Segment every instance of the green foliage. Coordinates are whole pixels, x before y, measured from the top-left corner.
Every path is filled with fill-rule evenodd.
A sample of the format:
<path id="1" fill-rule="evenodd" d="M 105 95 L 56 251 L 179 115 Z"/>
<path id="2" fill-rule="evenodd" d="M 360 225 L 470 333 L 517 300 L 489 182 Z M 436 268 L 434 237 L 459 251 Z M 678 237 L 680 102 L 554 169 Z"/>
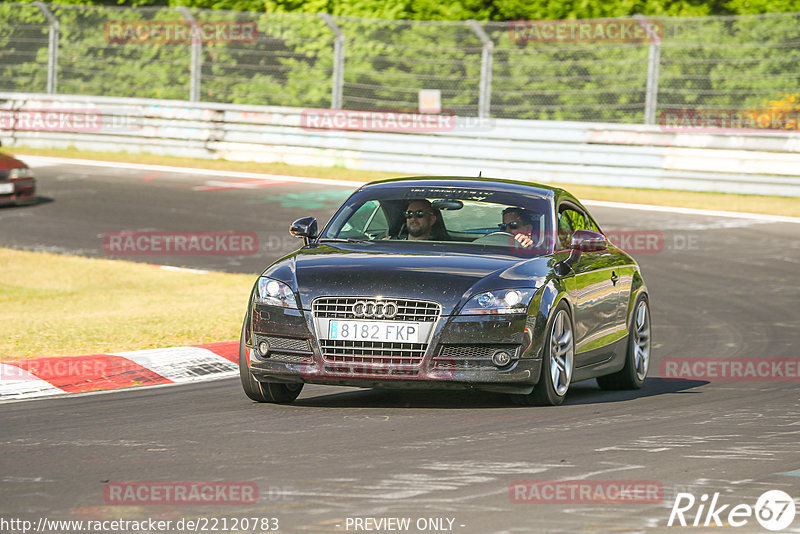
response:
<path id="1" fill-rule="evenodd" d="M 46 90 L 48 38 L 48 27 L 39 9 L 32 6 L 0 3 L 0 74 L 0 91 L 19 91 L 42 92 Z"/>
<path id="2" fill-rule="evenodd" d="M 781 13 L 800 12 L 800 0 L 730 0 L 724 4 L 726 8 L 732 13 L 741 14 Z"/>
<path id="3" fill-rule="evenodd" d="M 331 12 L 345 35 L 344 107 L 350 109 L 417 109 L 419 89 L 440 89 L 443 109 L 465 116 L 477 116 L 482 43 L 466 23 L 454 20 L 421 22 L 395 19 L 434 18 L 489 20 L 611 17 L 640 12 L 653 15 L 699 15 L 768 8 L 766 2 L 738 0 L 703 2 L 688 0 L 622 0 L 607 4 L 585 0 L 498 0 L 467 0 L 446 4 L 432 0 L 401 0 L 392 4 L 376 0 L 170 0 L 194 6 L 250 8 L 254 11 L 192 9 L 197 21 L 257 23 L 259 37 L 256 42 L 207 42 L 202 44 L 201 101 L 325 108 L 331 105 L 334 35 L 316 11 Z M 516 39 L 508 22 L 482 22 L 482 26 L 494 44 L 491 103 L 492 117 L 643 123 L 645 92 L 650 47 L 649 43 L 549 43 Z M 796 67 L 800 60 L 800 15 L 769 15 L 732 18 L 660 18 L 665 30 L 660 46 L 658 110 L 690 108 L 743 109 L 797 91 L 800 80 Z M 182 20 L 181 12 L 165 4 L 134 9 L 110 5 L 84 7 L 61 4 L 51 7 L 60 21 L 58 93 L 187 100 L 189 96 L 191 44 L 111 43 L 104 30 L 109 21 Z M 30 4 L 0 3 L 0 91 L 44 92 L 47 78 L 48 24 L 38 9 Z M 800 0 L 782 0 L 769 5 L 780 10 L 800 10 Z M 136 0 L 141 4 L 155 4 L 157 0 Z"/>
<path id="4" fill-rule="evenodd" d="M 354 109 L 396 109 L 413 110 L 418 107 L 418 89 L 437 89 L 441 90 L 443 107 L 458 114 L 475 115 L 477 107 L 481 43 L 466 24 L 438 23 L 417 24 L 361 19 L 338 19 L 338 23 L 345 35 L 352 36 L 347 40 L 344 100 L 344 107 Z"/>
<path id="5" fill-rule="evenodd" d="M 112 43 L 107 33 L 107 24 L 119 21 L 129 21 L 133 23 L 150 20 L 159 21 L 181 20 L 180 14 L 172 8 L 143 8 L 136 10 L 102 7 L 85 9 L 62 6 L 53 6 L 53 12 L 60 22 L 60 40 L 58 92 L 70 94 L 103 95 L 173 99 L 187 99 L 189 87 L 189 69 L 186 59 L 189 54 L 189 45 L 177 44 L 135 43 Z"/>
<path id="6" fill-rule="evenodd" d="M 131 7 L 150 6 L 185 6 L 202 9 L 280 13 L 313 13 L 326 12 L 334 15 L 394 20 L 466 20 L 471 19 L 487 21 L 582 19 L 631 16 L 637 14 L 652 16 L 700 16 L 800 12 L 800 0 L 617 0 L 610 2 L 599 0 L 458 0 L 446 2 L 439 0 L 396 0 L 390 3 L 383 0 L 59 0 L 59 4 L 82 5 L 118 5 Z"/>

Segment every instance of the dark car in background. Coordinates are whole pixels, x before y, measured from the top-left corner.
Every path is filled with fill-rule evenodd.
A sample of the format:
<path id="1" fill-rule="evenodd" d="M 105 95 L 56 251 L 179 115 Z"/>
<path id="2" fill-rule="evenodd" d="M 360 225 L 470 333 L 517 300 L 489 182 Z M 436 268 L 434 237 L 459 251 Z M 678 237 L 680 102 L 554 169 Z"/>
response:
<path id="1" fill-rule="evenodd" d="M 0 153 L 0 205 L 14 205 L 31 204 L 36 202 L 36 185 L 34 176 L 30 168 L 23 162 L 10 156 Z"/>
<path id="2" fill-rule="evenodd" d="M 289 232 L 304 239 L 304 247 L 270 265 L 254 284 L 241 334 L 239 361 L 243 390 L 253 400 L 263 402 L 292 402 L 306 383 L 381 388 L 479 389 L 504 393 L 520 404 L 561 405 L 572 382 L 595 378 L 603 389 L 635 389 L 643 386 L 650 360 L 650 316 L 648 290 L 635 260 L 608 241 L 591 215 L 575 197 L 560 188 L 498 179 L 421 177 L 389 180 L 363 185 L 348 199 L 321 231 L 311 216 L 294 222 Z M 417 218 L 439 227 L 425 239 L 409 239 Z"/>

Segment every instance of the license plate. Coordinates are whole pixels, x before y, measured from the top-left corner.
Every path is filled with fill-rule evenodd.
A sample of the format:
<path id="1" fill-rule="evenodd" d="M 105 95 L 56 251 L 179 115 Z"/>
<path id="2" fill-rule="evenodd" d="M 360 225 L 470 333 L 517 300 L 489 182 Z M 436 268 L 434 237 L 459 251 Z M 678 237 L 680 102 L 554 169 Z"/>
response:
<path id="1" fill-rule="evenodd" d="M 0 183 L 0 194 L 12 194 L 14 191 L 14 184 L 12 183 Z"/>
<path id="2" fill-rule="evenodd" d="M 386 342 L 396 342 L 417 343 L 419 338 L 420 325 L 416 323 L 376 321 L 353 321 L 331 320 L 329 324 L 328 338 L 333 340 L 373 341 Z"/>

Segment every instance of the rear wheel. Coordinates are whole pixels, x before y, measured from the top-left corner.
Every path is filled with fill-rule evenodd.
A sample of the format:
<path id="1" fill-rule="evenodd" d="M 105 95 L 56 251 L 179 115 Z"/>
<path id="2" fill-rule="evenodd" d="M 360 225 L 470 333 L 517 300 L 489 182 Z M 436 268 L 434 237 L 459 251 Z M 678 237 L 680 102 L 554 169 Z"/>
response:
<path id="1" fill-rule="evenodd" d="M 541 375 L 539 382 L 531 393 L 527 395 L 513 395 L 512 400 L 523 405 L 540 405 L 553 406 L 562 404 L 570 385 L 574 366 L 574 341 L 572 321 L 567 304 L 561 301 L 555 308 L 545 341 Z"/>
<path id="2" fill-rule="evenodd" d="M 619 372 L 609 375 L 597 377 L 598 384 L 602 389 L 611 390 L 623 390 L 640 389 L 643 385 L 649 369 L 651 342 L 650 317 L 649 304 L 646 296 L 642 293 L 637 299 L 629 331 L 629 337 L 625 365 Z"/>
<path id="3" fill-rule="evenodd" d="M 239 359 L 239 364 L 240 376 L 244 392 L 251 399 L 258 402 L 285 403 L 291 403 L 298 397 L 303 387 L 303 383 L 295 384 L 285 384 L 279 383 L 261 382 L 255 379 L 249 368 L 249 360 L 245 343 L 245 325 L 243 325 L 240 338 Z"/>

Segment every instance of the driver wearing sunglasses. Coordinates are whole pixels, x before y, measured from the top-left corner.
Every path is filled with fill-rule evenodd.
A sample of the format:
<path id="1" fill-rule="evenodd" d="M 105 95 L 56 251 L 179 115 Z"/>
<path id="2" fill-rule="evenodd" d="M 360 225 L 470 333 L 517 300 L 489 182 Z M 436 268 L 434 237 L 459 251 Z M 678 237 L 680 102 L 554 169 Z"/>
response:
<path id="1" fill-rule="evenodd" d="M 427 240 L 431 239 L 431 232 L 437 220 L 437 216 L 434 211 L 431 204 L 428 200 L 423 199 L 421 200 L 412 200 L 408 205 L 407 209 L 403 212 L 406 222 L 409 240 Z"/>
<path id="2" fill-rule="evenodd" d="M 531 236 L 533 229 L 529 213 L 522 208 L 511 207 L 504 210 L 502 216 L 504 221 L 498 225 L 500 231 L 509 232 L 519 244 L 524 247 L 528 247 L 532 246 L 534 242 Z"/>

